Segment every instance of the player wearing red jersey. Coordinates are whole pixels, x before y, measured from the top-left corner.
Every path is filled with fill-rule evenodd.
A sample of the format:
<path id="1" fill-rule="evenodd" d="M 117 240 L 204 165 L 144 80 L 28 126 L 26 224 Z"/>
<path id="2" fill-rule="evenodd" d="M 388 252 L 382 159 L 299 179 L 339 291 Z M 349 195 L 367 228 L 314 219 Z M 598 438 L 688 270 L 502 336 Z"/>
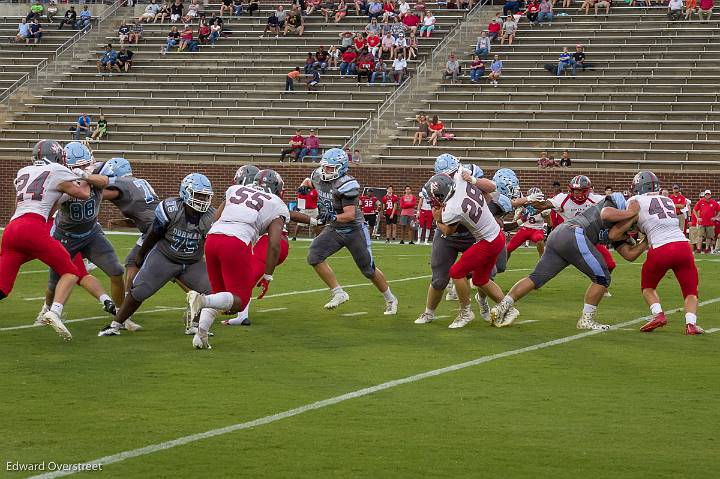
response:
<path id="1" fill-rule="evenodd" d="M 397 195 L 393 194 L 393 187 L 391 184 L 387 189 L 387 193 L 382 198 L 382 206 L 384 210 L 386 225 L 386 243 L 397 240 L 396 239 L 398 216 L 398 201 L 399 199 Z"/>
<path id="2" fill-rule="evenodd" d="M 359 198 L 359 204 L 366 223 L 372 235 L 375 234 L 377 226 L 377 215 L 381 204 L 375 196 L 374 190 L 370 189 L 366 189 L 364 193 Z"/>
<path id="3" fill-rule="evenodd" d="M 518 210 L 518 215 L 517 222 L 520 227 L 508 243 L 507 248 L 508 260 L 511 253 L 526 241 L 536 244 L 539 255 L 542 256 L 544 249 L 544 213 L 548 212 L 539 212 L 529 205 L 527 205 Z M 528 190 L 528 197 L 543 201 L 544 196 L 540 188 L 535 187 Z"/>

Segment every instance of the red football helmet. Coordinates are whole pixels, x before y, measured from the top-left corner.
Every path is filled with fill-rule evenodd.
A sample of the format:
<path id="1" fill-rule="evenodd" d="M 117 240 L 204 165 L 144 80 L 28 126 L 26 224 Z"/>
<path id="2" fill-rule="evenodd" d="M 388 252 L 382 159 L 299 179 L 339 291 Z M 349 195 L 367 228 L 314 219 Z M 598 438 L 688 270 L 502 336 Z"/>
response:
<path id="1" fill-rule="evenodd" d="M 578 203 L 584 203 L 587 199 L 589 195 L 592 185 L 590 180 L 587 176 L 581 175 L 577 175 L 571 179 L 569 185 L 569 189 L 570 195 L 573 200 Z"/>

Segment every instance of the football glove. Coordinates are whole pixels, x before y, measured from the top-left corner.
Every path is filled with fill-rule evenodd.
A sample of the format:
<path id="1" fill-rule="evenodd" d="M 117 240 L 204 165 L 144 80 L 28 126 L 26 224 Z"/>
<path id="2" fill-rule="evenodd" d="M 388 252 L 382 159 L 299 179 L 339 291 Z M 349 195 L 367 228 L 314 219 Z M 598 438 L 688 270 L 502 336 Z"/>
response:
<path id="1" fill-rule="evenodd" d="M 310 187 L 305 185 L 302 185 L 304 186 L 300 186 L 297 190 L 297 193 L 300 195 L 307 195 L 310 191 Z"/>
<path id="2" fill-rule="evenodd" d="M 263 276 L 257 284 L 256 286 L 262 288 L 261 292 L 257 298 L 258 300 L 263 298 L 267 292 L 268 291 L 270 282 L 273 280 L 273 276 L 268 274 L 264 274 Z"/>

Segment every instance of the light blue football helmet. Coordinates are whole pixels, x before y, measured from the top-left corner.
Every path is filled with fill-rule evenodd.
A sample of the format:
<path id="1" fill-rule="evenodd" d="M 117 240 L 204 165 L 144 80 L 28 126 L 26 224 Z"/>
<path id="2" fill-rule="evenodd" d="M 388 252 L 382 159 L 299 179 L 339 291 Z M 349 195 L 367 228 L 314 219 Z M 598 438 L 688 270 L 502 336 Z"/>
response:
<path id="1" fill-rule="evenodd" d="M 323 153 L 320 163 L 320 176 L 322 181 L 332 181 L 345 175 L 348 170 L 348 157 L 345 151 L 340 148 L 332 148 Z M 332 172 L 327 172 L 325 168 L 333 168 Z"/>
<path id="2" fill-rule="evenodd" d="M 623 194 L 619 192 L 615 192 L 610 195 L 614 201 L 617 206 L 617 209 L 624 210 L 628 209 L 627 208 L 627 202 Z"/>
<path id="3" fill-rule="evenodd" d="M 64 148 L 67 164 L 70 169 L 79 168 L 83 169 L 93 164 L 95 160 L 91 151 L 86 145 L 77 141 L 74 141 L 67 144 Z"/>
<path id="4" fill-rule="evenodd" d="M 496 185 L 498 192 L 510 198 L 516 198 L 520 196 L 519 181 L 514 171 L 507 168 L 500 169 L 494 174 L 493 179 Z"/>
<path id="5" fill-rule="evenodd" d="M 204 213 L 210 208 L 213 192 L 210 180 L 204 175 L 197 173 L 191 173 L 183 179 L 180 186 L 179 195 L 182 201 L 194 210 Z"/>
<path id="6" fill-rule="evenodd" d="M 117 177 L 132 176 L 132 169 L 130 163 L 124 158 L 120 157 L 116 157 L 111 159 L 104 163 L 99 173 L 106 176 L 111 177 Z"/>
<path id="7" fill-rule="evenodd" d="M 436 158 L 434 166 L 434 170 L 435 174 L 449 174 L 454 172 L 460 167 L 460 163 L 458 159 L 454 156 L 448 153 L 443 153 Z"/>
<path id="8" fill-rule="evenodd" d="M 502 210 L 503 214 L 507 214 L 513 211 L 512 203 L 510 199 L 506 196 L 502 194 L 498 194 L 497 198 L 495 200 Z"/>

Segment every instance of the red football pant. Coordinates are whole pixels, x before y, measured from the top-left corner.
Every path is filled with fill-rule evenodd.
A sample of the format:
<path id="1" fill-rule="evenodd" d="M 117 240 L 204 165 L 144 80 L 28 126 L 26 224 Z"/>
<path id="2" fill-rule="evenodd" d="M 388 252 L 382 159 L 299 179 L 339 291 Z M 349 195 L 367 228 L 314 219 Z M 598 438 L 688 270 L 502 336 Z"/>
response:
<path id="1" fill-rule="evenodd" d="M 205 254 L 208 276 L 213 293 L 224 292 L 229 292 L 240 299 L 243 308 L 248 304 L 252 295 L 252 291 L 264 273 L 266 256 L 268 244 L 266 235 L 260 238 L 253 253 L 253 248 L 236 237 L 219 234 L 209 234 L 205 243 Z M 282 263 L 286 258 L 289 250 L 287 240 L 283 237 L 281 241 L 281 251 L 278 264 Z"/>
<path id="2" fill-rule="evenodd" d="M 431 229 L 433 220 L 433 215 L 431 210 L 420 210 L 419 219 L 419 228 Z"/>
<path id="3" fill-rule="evenodd" d="M 680 285 L 683 296 L 698 295 L 698 273 L 690 244 L 686 242 L 672 242 L 656 248 L 652 248 L 648 250 L 646 261 L 643 265 L 641 275 L 641 289 L 655 289 L 668 270 L 673 271 Z"/>
<path id="4" fill-rule="evenodd" d="M 450 277 L 453 279 L 465 278 L 468 274 L 472 273 L 472 283 L 476 286 L 482 286 L 488 283 L 494 266 L 500 253 L 505 245 L 505 235 L 501 230 L 497 237 L 490 242 L 483 240 L 477 242 L 462 254 L 460 258 L 450 269 Z"/>
<path id="5" fill-rule="evenodd" d="M 0 292 L 6 296 L 10 294 L 20 268 L 23 264 L 37 258 L 54 270 L 61 276 L 65 274 L 79 275 L 77 269 L 73 264 L 68 252 L 59 242 L 50 236 L 50 226 L 43 217 L 37 214 L 28 213 L 12 220 L 5 229 L 0 248 Z"/>
<path id="6" fill-rule="evenodd" d="M 598 251 L 603 257 L 605 261 L 609 271 L 613 271 L 617 266 L 615 261 L 612 255 L 605 245 L 599 243 L 595 245 Z"/>
<path id="7" fill-rule="evenodd" d="M 507 250 L 508 254 L 512 252 L 520 246 L 526 241 L 529 241 L 533 243 L 536 243 L 544 240 L 544 231 L 539 229 L 534 229 L 525 227 L 521 227 L 513 237 L 512 237 L 507 246 Z"/>

